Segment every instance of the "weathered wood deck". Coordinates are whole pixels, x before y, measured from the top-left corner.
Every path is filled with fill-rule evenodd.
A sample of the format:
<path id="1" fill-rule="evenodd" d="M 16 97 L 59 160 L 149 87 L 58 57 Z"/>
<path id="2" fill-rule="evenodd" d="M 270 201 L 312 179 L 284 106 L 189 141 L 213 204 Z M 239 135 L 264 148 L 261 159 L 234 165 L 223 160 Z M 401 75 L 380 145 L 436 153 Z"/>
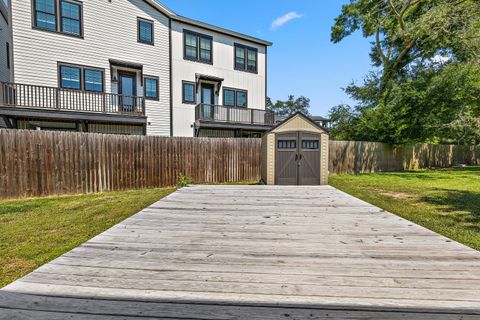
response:
<path id="1" fill-rule="evenodd" d="M 70 252 L 6 287 L 0 291 L 0 319 L 167 319 L 440 319 L 480 319 L 480 253 L 330 187 L 220 186 L 194 186 L 178 191 Z"/>

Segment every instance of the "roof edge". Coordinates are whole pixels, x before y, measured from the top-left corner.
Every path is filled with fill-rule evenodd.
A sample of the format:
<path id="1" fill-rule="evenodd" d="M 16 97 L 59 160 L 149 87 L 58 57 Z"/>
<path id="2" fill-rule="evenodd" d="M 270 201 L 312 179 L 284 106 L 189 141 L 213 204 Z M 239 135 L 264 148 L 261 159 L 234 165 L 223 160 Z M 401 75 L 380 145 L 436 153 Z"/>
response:
<path id="1" fill-rule="evenodd" d="M 326 133 L 329 134 L 329 130 L 326 128 L 320 125 L 315 122 L 309 117 L 303 113 L 299 111 L 297 111 L 279 123 L 274 127 L 269 130 L 264 134 L 269 133 L 277 128 L 281 127 L 283 125 L 293 118 L 298 115 L 302 117 L 310 123 L 316 127 L 322 130 Z"/>
<path id="2" fill-rule="evenodd" d="M 193 19 L 178 15 L 160 2 L 156 0 L 144 0 L 169 18 L 176 21 L 181 22 L 213 31 L 248 41 L 265 46 L 271 46 L 274 44 L 272 42 L 264 40 L 251 36 L 241 33 L 220 27 Z"/>
<path id="3" fill-rule="evenodd" d="M 241 33 L 220 27 L 210 24 L 182 16 L 177 15 L 170 18 L 177 21 L 192 25 L 206 29 L 224 34 L 244 40 L 259 44 L 266 46 L 272 46 L 273 44 L 272 42 L 264 40 L 251 36 Z"/>

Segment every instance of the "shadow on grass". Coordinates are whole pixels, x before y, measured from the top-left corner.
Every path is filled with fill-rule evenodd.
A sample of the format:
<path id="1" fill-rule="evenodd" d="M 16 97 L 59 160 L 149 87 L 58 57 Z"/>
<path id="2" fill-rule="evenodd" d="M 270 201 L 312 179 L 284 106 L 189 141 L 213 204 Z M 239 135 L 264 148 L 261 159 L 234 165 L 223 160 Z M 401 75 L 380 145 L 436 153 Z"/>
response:
<path id="1" fill-rule="evenodd" d="M 437 171 L 403 171 L 401 172 L 390 172 L 374 173 L 377 175 L 384 177 L 391 177 L 408 180 L 427 180 L 431 181 L 436 180 L 443 180 L 450 179 L 453 177 L 446 175 L 433 174 Z"/>
<path id="2" fill-rule="evenodd" d="M 469 178 L 477 176 L 480 177 L 480 167 L 476 166 L 472 166 L 468 167 L 464 167 L 442 168 L 435 169 L 417 170 L 409 170 L 397 172 L 380 172 L 375 174 L 387 177 L 392 177 L 404 179 L 427 180 L 446 180 L 456 178 Z"/>
<path id="3" fill-rule="evenodd" d="M 421 198 L 421 200 L 427 203 L 439 206 L 440 211 L 443 211 L 447 213 L 452 213 L 451 219 L 458 223 L 464 223 L 468 224 L 467 228 L 480 232 L 480 193 L 476 192 L 456 190 L 451 189 L 447 190 L 443 189 L 435 189 L 439 191 L 433 195 L 428 195 Z"/>

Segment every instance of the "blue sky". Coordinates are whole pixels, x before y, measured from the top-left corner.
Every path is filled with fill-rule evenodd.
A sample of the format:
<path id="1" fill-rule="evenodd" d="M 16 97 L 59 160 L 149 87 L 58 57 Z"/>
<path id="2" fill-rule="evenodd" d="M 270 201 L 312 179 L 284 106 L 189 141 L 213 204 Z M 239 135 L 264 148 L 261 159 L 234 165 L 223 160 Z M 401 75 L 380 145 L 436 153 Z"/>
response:
<path id="1" fill-rule="evenodd" d="M 360 31 L 338 44 L 330 43 L 330 30 L 336 16 L 340 13 L 342 5 L 350 0 L 245 0 L 235 2 L 226 0 L 159 0 L 178 14 L 274 42 L 268 53 L 268 94 L 273 100 L 286 99 L 289 94 L 303 95 L 311 99 L 311 114 L 326 116 L 331 107 L 338 104 L 352 102 L 342 89 L 352 81 L 359 81 L 372 69 L 369 58 L 369 40 L 363 38 Z M 278 22 L 276 28 L 272 28 L 273 21 L 288 15 L 286 19 L 279 19 L 280 22 L 291 19 L 282 25 Z"/>

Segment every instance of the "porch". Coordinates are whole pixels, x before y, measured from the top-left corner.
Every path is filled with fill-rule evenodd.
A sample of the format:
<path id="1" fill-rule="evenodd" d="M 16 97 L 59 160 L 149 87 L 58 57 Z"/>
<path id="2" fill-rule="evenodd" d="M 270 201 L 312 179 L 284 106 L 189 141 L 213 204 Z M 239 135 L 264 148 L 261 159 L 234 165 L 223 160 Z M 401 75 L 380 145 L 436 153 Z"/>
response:
<path id="1" fill-rule="evenodd" d="M 273 112 L 269 110 L 235 107 L 200 103 L 195 108 L 195 130 L 196 136 L 204 136 L 204 132 L 210 132 L 214 135 L 224 137 L 258 137 L 265 132 L 272 128 L 275 124 L 275 116 Z"/>
<path id="2" fill-rule="evenodd" d="M 0 318 L 11 319 L 181 319 L 204 320 L 250 319 L 254 320 L 281 319 L 371 319 L 475 320 L 480 317 L 480 253 L 329 186 L 305 187 L 271 186 L 190 186 L 170 195 L 107 231 L 0 290 Z"/>
<path id="3" fill-rule="evenodd" d="M 89 131 L 89 124 L 96 128 L 102 127 L 121 126 L 130 127 L 125 133 L 132 134 L 143 134 L 146 122 L 144 97 L 126 95 L 111 93 L 72 90 L 53 87 L 25 84 L 0 82 L 0 117 L 7 128 L 30 129 L 40 129 L 47 128 L 51 130 Z M 118 128 L 113 130 L 117 133 Z"/>

